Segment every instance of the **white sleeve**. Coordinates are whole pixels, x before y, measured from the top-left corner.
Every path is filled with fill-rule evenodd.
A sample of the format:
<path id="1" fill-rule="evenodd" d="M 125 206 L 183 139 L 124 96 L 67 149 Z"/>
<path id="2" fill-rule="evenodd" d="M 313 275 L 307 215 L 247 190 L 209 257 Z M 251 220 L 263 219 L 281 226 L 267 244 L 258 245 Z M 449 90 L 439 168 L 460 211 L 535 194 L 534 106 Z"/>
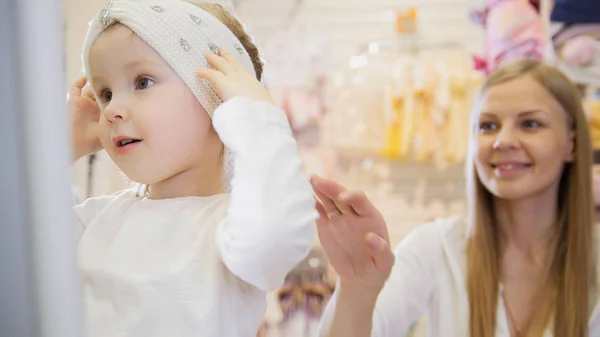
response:
<path id="1" fill-rule="evenodd" d="M 214 112 L 213 121 L 215 129 L 224 143 L 233 153 L 235 160 L 230 203 L 225 221 L 219 226 L 216 237 L 216 243 L 223 261 L 229 270 L 244 281 L 264 291 L 273 290 L 282 284 L 286 275 L 307 255 L 316 238 L 316 230 L 313 223 L 318 216 L 315 206 L 316 202 L 310 183 L 303 169 L 296 142 L 293 136 L 285 113 L 273 105 L 244 98 L 235 98 L 224 103 Z"/>
<path id="2" fill-rule="evenodd" d="M 372 337 L 405 337 L 414 323 L 423 317 L 427 310 L 431 296 L 433 295 L 435 282 L 434 271 L 441 255 L 441 244 L 439 239 L 438 226 L 434 223 L 429 223 L 414 230 L 395 248 L 395 263 L 390 276 L 378 297 L 373 316 Z M 337 291 L 329 302 L 321 320 L 319 336 L 323 337 L 327 336 L 334 318 L 337 295 Z"/>

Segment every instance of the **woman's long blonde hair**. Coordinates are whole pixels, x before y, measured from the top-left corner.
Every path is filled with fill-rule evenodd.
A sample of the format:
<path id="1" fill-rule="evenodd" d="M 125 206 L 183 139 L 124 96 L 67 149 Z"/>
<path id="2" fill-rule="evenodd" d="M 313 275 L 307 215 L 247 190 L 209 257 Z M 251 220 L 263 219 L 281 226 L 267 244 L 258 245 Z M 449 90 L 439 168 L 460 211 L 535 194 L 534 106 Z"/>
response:
<path id="1" fill-rule="evenodd" d="M 546 297 L 543 306 L 535 308 L 538 320 L 532 333 L 538 334 L 553 321 L 555 337 L 588 337 L 588 322 L 590 313 L 589 294 L 593 276 L 593 222 L 594 218 L 591 173 L 591 146 L 587 122 L 578 90 L 566 76 L 553 67 L 531 60 L 521 60 L 508 65 L 493 73 L 485 82 L 480 93 L 480 97 L 492 87 L 523 76 L 530 76 L 543 87 L 559 102 L 571 121 L 574 134 L 574 161 L 566 164 L 560 181 L 556 247 L 550 263 Z M 495 337 L 500 275 L 499 257 L 500 253 L 499 236 L 493 213 L 493 196 L 482 184 L 476 172 L 471 149 L 467 166 L 468 197 L 470 234 L 467 252 L 467 284 L 470 313 L 470 337 Z M 470 128 L 471 137 L 477 137 L 475 130 Z M 473 113 L 472 124 L 477 120 L 477 113 Z M 471 138 L 470 147 L 475 142 Z"/>

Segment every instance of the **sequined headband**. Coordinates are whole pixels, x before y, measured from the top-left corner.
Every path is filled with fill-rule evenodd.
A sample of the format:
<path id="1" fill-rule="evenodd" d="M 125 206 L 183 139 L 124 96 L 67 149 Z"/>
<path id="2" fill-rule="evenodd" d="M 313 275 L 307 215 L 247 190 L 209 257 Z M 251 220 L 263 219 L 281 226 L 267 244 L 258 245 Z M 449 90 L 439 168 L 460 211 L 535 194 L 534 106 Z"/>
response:
<path id="1" fill-rule="evenodd" d="M 212 116 L 215 110 L 222 102 L 212 85 L 206 80 L 197 78 L 195 74 L 197 69 L 209 67 L 204 55 L 211 51 L 217 53 L 219 49 L 224 49 L 237 57 L 248 72 L 255 74 L 252 60 L 235 35 L 220 21 L 214 16 L 195 5 L 181 0 L 113 0 L 101 10 L 99 14 L 90 23 L 83 50 L 83 63 L 87 76 L 91 79 L 91 71 L 89 63 L 89 53 L 93 44 L 105 29 L 116 23 L 120 23 L 130 29 L 158 53 L 175 71 L 191 90 L 208 114 Z"/>

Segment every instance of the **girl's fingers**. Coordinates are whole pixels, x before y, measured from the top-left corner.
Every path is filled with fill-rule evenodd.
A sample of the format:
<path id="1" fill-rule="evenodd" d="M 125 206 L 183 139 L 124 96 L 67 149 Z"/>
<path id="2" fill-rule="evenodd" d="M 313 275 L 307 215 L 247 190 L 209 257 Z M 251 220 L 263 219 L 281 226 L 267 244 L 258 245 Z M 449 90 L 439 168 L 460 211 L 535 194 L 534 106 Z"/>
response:
<path id="1" fill-rule="evenodd" d="M 96 99 L 94 95 L 94 93 L 90 86 L 88 86 L 83 89 L 83 93 L 82 96 L 85 97 L 89 98 L 90 100 L 95 101 Z"/>
<path id="2" fill-rule="evenodd" d="M 209 81 L 218 88 L 220 83 L 221 83 L 226 80 L 226 75 L 221 72 L 217 70 L 209 69 L 200 69 L 196 71 L 196 75 L 200 78 L 205 79 Z"/>
<path id="3" fill-rule="evenodd" d="M 86 76 L 82 76 L 75 81 L 74 86 L 82 90 L 88 82 Z"/>
<path id="4" fill-rule="evenodd" d="M 69 97 L 81 96 L 82 94 L 83 89 L 85 86 L 87 82 L 87 78 L 84 76 L 76 80 L 73 85 L 70 89 L 69 93 Z"/>
<path id="5" fill-rule="evenodd" d="M 226 59 L 223 57 L 213 53 L 207 53 L 206 58 L 209 64 L 213 67 L 220 72 L 221 72 L 226 75 L 230 74 L 235 71 L 236 71 L 235 67 Z M 221 48 L 220 53 L 222 53 L 222 49 Z"/>
<path id="6" fill-rule="evenodd" d="M 219 52 L 220 56 L 226 60 L 232 68 L 237 70 L 240 71 L 246 71 L 242 65 L 237 58 L 236 58 L 226 50 L 224 49 L 220 49 Z"/>

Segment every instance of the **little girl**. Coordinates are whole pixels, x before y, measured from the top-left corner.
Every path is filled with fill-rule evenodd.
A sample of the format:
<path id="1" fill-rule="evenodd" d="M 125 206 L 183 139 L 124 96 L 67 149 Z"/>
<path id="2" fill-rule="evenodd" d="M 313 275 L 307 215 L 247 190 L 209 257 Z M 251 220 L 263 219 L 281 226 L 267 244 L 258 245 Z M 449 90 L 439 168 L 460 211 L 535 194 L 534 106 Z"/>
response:
<path id="1" fill-rule="evenodd" d="M 74 141 L 76 158 L 103 148 L 128 178 L 144 187 L 88 200 L 75 208 L 81 231 L 78 257 L 83 279 L 87 337 L 172 337 L 219 337 L 254 336 L 266 306 L 265 293 L 281 285 L 287 273 L 307 255 L 315 239 L 313 223 L 317 216 L 312 189 L 303 171 L 296 144 L 284 113 L 273 105 L 268 94 L 260 82 L 262 67 L 256 48 L 235 17 L 222 6 L 214 3 L 193 4 L 179 0 L 120 0 L 110 2 L 90 24 L 84 47 L 83 61 L 90 88 L 84 89 L 86 79 L 80 80 L 71 91 L 69 107 L 74 119 Z"/>

